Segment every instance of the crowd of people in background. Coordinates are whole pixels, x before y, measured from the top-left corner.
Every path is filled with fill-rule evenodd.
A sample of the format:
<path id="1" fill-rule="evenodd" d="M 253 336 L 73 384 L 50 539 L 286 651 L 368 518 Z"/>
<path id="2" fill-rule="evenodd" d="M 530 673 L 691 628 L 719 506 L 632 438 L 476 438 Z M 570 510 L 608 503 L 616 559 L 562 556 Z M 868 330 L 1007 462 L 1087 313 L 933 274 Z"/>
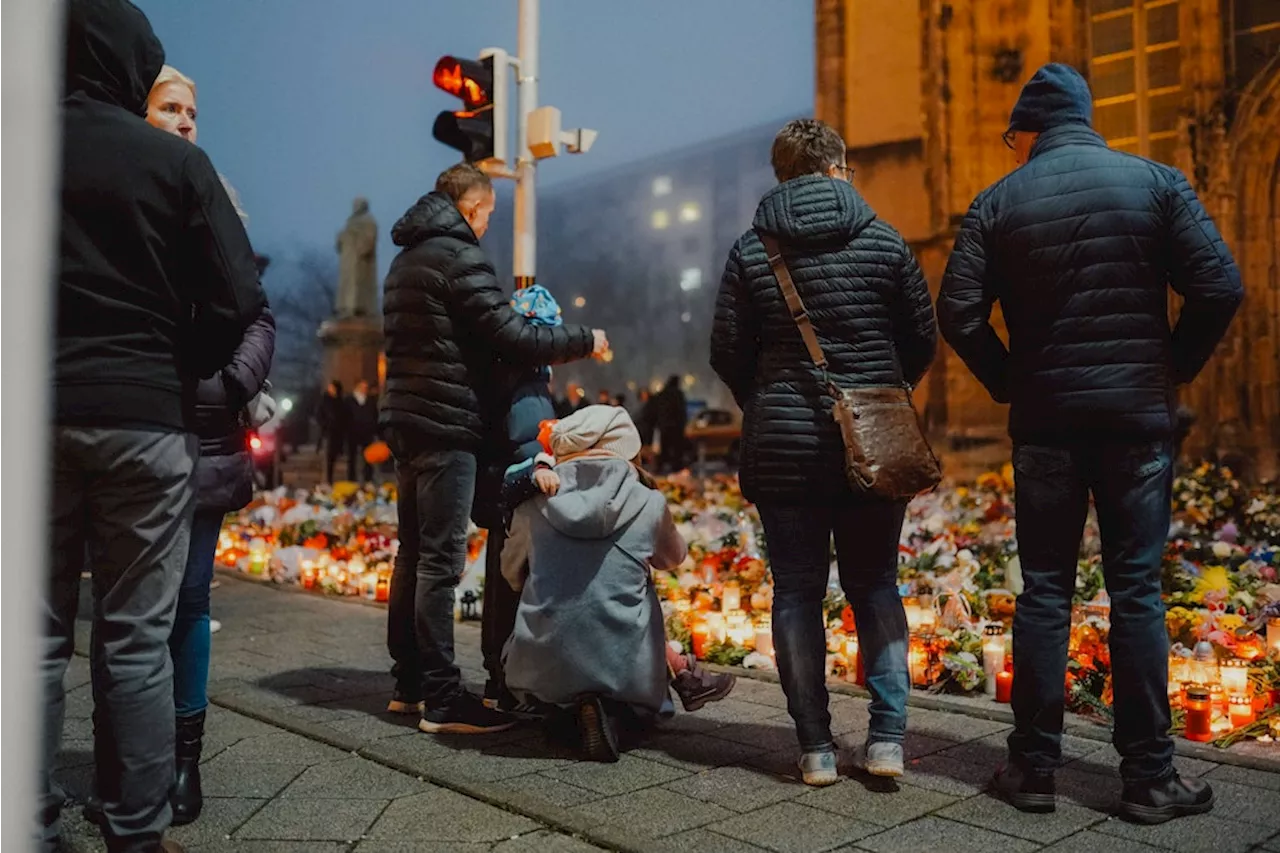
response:
<path id="1" fill-rule="evenodd" d="M 862 765 L 873 776 L 902 776 L 909 687 L 906 620 L 896 586 L 897 550 L 907 502 L 852 486 L 832 399 L 862 388 L 914 386 L 928 370 L 941 332 L 997 401 L 1010 402 L 1023 590 L 1014 616 L 1014 729 L 993 789 L 1024 812 L 1052 811 L 1061 748 L 1066 641 L 1079 538 L 1091 497 L 1099 512 L 1111 612 L 1122 817 L 1152 824 L 1213 808 L 1211 786 L 1173 768 L 1159 563 L 1169 525 L 1175 389 L 1202 370 L 1243 298 L 1238 272 L 1223 240 L 1181 172 L 1109 148 L 1091 127 L 1092 95 L 1078 72 L 1057 64 L 1041 68 L 1021 92 L 1005 137 L 1019 168 L 978 196 L 961 226 L 935 309 L 911 248 L 857 193 L 841 136 L 813 118 L 787 123 L 770 152 L 778 183 L 762 197 L 752 228 L 733 245 L 717 297 L 711 364 L 743 409 L 742 493 L 758 507 L 769 545 L 778 672 L 796 728 L 804 782 L 828 786 L 840 778 L 826 690 L 823 604 L 834 540 L 840 580 L 854 610 L 872 705 Z M 201 814 L 200 769 L 210 654 L 209 586 L 221 518 L 253 496 L 246 433 L 272 416 L 268 382 L 275 329 L 236 197 L 196 143 L 196 83 L 169 66 L 146 17 L 125 0 L 73 0 L 68 4 L 58 280 L 49 589 L 45 597 L 42 848 L 56 850 L 64 796 L 53 781 L 83 571 L 93 573 L 92 675 L 96 798 L 87 807 L 112 853 L 181 850 L 164 832 Z M 534 718 L 576 739 L 589 759 L 618 761 L 620 744 L 673 713 L 672 690 L 688 712 L 728 695 L 734 678 L 709 672 L 668 643 L 650 569 L 679 566 L 687 551 L 650 469 L 675 472 L 689 462 L 688 403 L 679 376 L 634 401 L 601 389 L 593 404 L 579 385 L 554 395 L 552 366 L 611 354 L 604 331 L 562 323 L 553 297 L 528 285 L 511 298 L 479 245 L 496 202 L 491 179 L 474 164 L 451 166 L 391 229 L 398 252 L 383 285 L 386 380 L 380 401 L 366 382 L 328 385 L 317 414 L 329 482 L 344 455 L 349 480 L 376 479 L 367 449 L 384 439 L 397 464 L 399 540 L 386 619 L 393 683 L 387 711 L 415 715 L 426 734 L 495 732 Z M 454 653 L 454 612 L 471 523 L 487 529 L 482 644 L 488 679 L 482 696 L 465 689 Z M 1172 331 L 1165 307 L 1170 286 L 1186 300 Z M 1008 346 L 988 322 L 999 301 L 1008 327 Z M 806 329 L 821 339 L 821 359 L 803 342 Z"/>

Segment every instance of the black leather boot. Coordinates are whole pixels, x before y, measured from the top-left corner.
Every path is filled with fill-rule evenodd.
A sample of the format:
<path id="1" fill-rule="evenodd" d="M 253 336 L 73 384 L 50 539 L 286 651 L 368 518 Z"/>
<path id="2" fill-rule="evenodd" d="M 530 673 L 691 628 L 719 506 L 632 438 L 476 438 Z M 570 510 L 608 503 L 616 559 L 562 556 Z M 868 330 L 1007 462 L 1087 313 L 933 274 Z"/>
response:
<path id="1" fill-rule="evenodd" d="M 173 811 L 173 825 L 180 826 L 192 823 L 200 816 L 203 804 L 199 763 L 201 756 L 206 712 L 201 711 L 197 715 L 176 718 L 176 769 L 174 790 L 171 799 Z"/>

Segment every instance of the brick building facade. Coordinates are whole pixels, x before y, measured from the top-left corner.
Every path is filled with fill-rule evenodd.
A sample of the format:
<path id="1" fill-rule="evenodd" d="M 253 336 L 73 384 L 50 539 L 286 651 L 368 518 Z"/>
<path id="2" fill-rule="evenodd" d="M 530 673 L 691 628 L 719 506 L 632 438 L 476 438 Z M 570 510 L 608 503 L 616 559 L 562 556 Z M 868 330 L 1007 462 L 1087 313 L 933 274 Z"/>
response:
<path id="1" fill-rule="evenodd" d="M 1184 450 L 1190 455 L 1221 454 L 1259 477 L 1277 476 L 1280 450 L 1280 0 L 816 0 L 816 113 L 843 133 L 858 186 L 881 216 L 897 226 L 912 244 L 936 293 L 958 225 L 973 197 L 1015 165 L 1000 138 L 1023 82 L 1044 62 L 1067 62 L 1086 74 L 1095 93 L 1095 128 L 1115 147 L 1176 165 L 1188 175 L 1233 249 L 1245 280 L 1246 301 L 1235 324 L 1202 377 L 1182 394 L 1198 420 Z M 944 348 L 918 401 L 932 430 L 958 444 L 1002 434 L 1006 416 L 951 352 Z"/>

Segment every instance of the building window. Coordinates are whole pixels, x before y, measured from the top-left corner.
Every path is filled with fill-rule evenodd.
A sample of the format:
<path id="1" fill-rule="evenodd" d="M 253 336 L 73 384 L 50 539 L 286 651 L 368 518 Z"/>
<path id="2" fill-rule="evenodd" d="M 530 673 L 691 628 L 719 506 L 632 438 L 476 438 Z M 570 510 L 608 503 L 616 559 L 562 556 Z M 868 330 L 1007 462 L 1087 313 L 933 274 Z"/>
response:
<path id="1" fill-rule="evenodd" d="M 1092 0 L 1090 5 L 1091 81 L 1094 97 L 1094 126 L 1112 147 L 1166 162 L 1173 160 L 1177 144 L 1177 122 L 1182 99 L 1178 0 Z"/>
<path id="2" fill-rule="evenodd" d="M 696 290 L 702 286 L 702 272 L 701 268 L 695 267 L 683 269 L 680 275 L 680 286 L 682 290 L 686 292 Z"/>
<path id="3" fill-rule="evenodd" d="M 1228 44 L 1232 54 L 1228 59 L 1228 68 L 1233 71 L 1236 85 L 1243 90 L 1272 57 L 1280 53 L 1280 4 L 1272 0 L 1235 0 L 1229 7 L 1231 16 L 1229 27 L 1234 37 Z"/>
<path id="4" fill-rule="evenodd" d="M 685 202 L 680 206 L 679 213 L 680 222 L 697 222 L 701 217 L 701 210 L 699 205 L 695 202 Z"/>
<path id="5" fill-rule="evenodd" d="M 652 213 L 651 220 L 652 228 L 656 230 L 663 230 L 669 227 L 670 223 L 670 215 L 668 211 L 664 210 L 657 210 Z"/>
<path id="6" fill-rule="evenodd" d="M 668 195 L 672 192 L 672 179 L 668 176 L 661 176 L 654 179 L 652 185 L 652 195 L 655 197 L 662 197 Z"/>

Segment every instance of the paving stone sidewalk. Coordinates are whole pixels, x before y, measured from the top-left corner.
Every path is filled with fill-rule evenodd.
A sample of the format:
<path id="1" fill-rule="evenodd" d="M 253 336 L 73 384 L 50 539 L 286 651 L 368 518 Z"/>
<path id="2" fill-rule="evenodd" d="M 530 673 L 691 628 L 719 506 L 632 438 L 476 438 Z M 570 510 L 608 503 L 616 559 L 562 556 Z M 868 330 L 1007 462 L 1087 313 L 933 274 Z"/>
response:
<path id="1" fill-rule="evenodd" d="M 1119 794 L 1118 755 L 1103 741 L 1068 734 L 1064 746 L 1069 762 L 1058 775 L 1059 805 L 1055 815 L 1026 816 L 984 793 L 987 778 L 1004 754 L 1005 722 L 913 707 L 907 737 L 908 772 L 900 784 L 883 784 L 849 766 L 847 779 L 829 789 L 810 789 L 799 782 L 793 731 L 779 686 L 742 678 L 731 698 L 675 719 L 615 765 L 591 764 L 546 743 L 538 729 L 529 727 L 483 737 L 435 737 L 417 733 L 414 720 L 383 713 L 390 688 L 383 610 L 226 578 L 213 595 L 213 610 L 225 627 L 215 636 L 210 690 L 217 709 L 211 715 L 206 770 L 211 801 L 208 816 L 189 829 L 195 850 L 345 850 L 408 853 L 439 850 L 572 851 L 599 848 L 629 851 L 829 851 L 1066 851 L 1280 852 L 1280 774 L 1180 755 L 1175 761 L 1182 773 L 1210 778 L 1219 796 L 1214 813 L 1154 827 L 1132 827 L 1108 813 Z M 833 729 L 850 756 L 861 743 L 868 725 L 865 699 L 832 695 Z M 88 762 L 88 696 L 83 688 L 72 695 L 66 752 Z M 473 689 L 483 680 L 477 625 L 458 625 L 458 660 Z"/>

